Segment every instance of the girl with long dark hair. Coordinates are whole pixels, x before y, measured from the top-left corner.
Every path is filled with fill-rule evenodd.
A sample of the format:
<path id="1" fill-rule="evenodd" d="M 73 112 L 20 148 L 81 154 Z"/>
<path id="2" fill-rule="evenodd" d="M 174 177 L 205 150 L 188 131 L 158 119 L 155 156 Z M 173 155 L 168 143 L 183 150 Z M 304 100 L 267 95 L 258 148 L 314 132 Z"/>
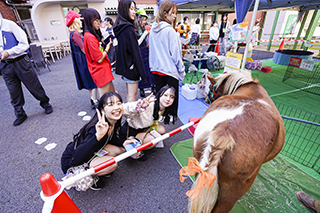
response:
<path id="1" fill-rule="evenodd" d="M 90 121 L 81 128 L 78 133 L 73 136 L 73 141 L 68 144 L 62 155 L 61 161 L 62 171 L 66 174 L 69 168 L 87 163 L 90 168 L 122 153 L 125 151 L 123 147 L 124 140 L 119 138 L 119 132 L 121 124 L 122 113 L 123 109 L 122 104 L 122 99 L 120 95 L 114 92 L 107 92 L 101 97 L 95 114 Z M 117 168 L 117 163 L 102 170 L 95 175 L 100 176 L 108 174 L 112 172 Z M 93 189 L 98 189 L 103 187 L 103 181 L 99 180 Z M 101 153 L 103 149 L 107 154 L 101 156 L 97 156 L 97 153 Z"/>
<path id="2" fill-rule="evenodd" d="M 110 37 L 114 38 L 113 40 L 113 44 L 111 46 L 109 51 L 107 55 L 109 60 L 110 60 L 112 67 L 116 66 L 114 64 L 116 61 L 116 53 L 117 39 L 115 38 L 114 37 L 113 27 L 114 23 L 112 19 L 110 17 L 106 17 L 104 20 L 104 21 L 106 25 L 106 30 L 105 28 L 107 35 L 112 36 Z M 107 42 L 109 42 L 108 40 Z"/>
<path id="3" fill-rule="evenodd" d="M 84 12 L 85 33 L 84 36 L 84 46 L 88 67 L 93 79 L 97 86 L 99 91 L 100 97 L 105 93 L 111 91 L 115 91 L 113 83 L 114 78 L 112 74 L 111 68 L 111 64 L 107 56 L 107 54 L 112 44 L 111 40 L 104 49 L 102 45 L 103 52 L 100 51 L 102 36 L 100 29 L 100 25 L 101 19 L 100 14 L 96 10 L 91 8 L 87 8 Z"/>
<path id="4" fill-rule="evenodd" d="M 73 141 L 68 144 L 61 158 L 61 167 L 64 174 L 70 173 L 67 171 L 73 167 L 74 167 L 86 164 L 91 168 L 116 156 L 125 152 L 124 146 L 131 143 L 136 143 L 136 139 L 129 139 L 127 140 L 120 138 L 120 134 L 121 120 L 123 112 L 123 104 L 121 96 L 115 92 L 107 92 L 101 97 L 95 114 L 90 121 L 81 128 L 78 133 L 73 136 Z M 95 176 L 104 176 L 110 174 L 117 168 L 117 164 L 113 164 L 95 174 Z M 104 185 L 103 179 L 98 179 L 98 181 L 90 188 L 94 190 L 100 190 Z M 145 100 L 141 107 L 146 107 Z"/>
<path id="5" fill-rule="evenodd" d="M 126 100 L 127 102 L 131 102 L 136 100 L 136 93 L 137 95 L 139 81 L 145 79 L 145 75 L 143 63 L 139 48 L 137 35 L 136 30 L 135 9 L 136 5 L 133 0 L 120 0 L 118 6 L 118 13 L 117 18 L 114 25 L 114 32 L 118 42 L 116 70 L 116 74 L 121 75 L 123 80 L 126 82 L 127 91 Z"/>
<path id="6" fill-rule="evenodd" d="M 178 9 L 176 3 L 167 0 L 162 2 L 160 6 L 156 17 L 151 29 L 149 39 L 149 59 L 150 69 L 154 76 L 156 87 L 156 91 L 159 92 L 162 87 L 168 84 L 174 88 L 176 92 L 179 91 L 179 81 L 183 81 L 185 74 L 185 68 L 183 63 L 182 58 L 181 42 L 179 37 L 173 28 L 172 24 L 175 20 Z M 174 106 L 173 113 L 174 116 L 177 116 L 178 104 L 177 105 Z M 178 92 L 175 97 L 175 99 L 178 103 Z"/>
<path id="7" fill-rule="evenodd" d="M 143 144 L 155 138 L 160 136 L 166 132 L 165 128 L 158 123 L 163 120 L 164 124 L 169 124 L 171 119 L 173 125 L 177 117 L 175 109 L 176 109 L 178 104 L 177 99 L 177 92 L 174 87 L 167 85 L 160 89 L 155 98 L 151 95 L 144 99 L 133 102 L 127 103 L 123 105 L 123 114 L 127 119 L 127 123 L 123 125 L 122 131 L 123 131 L 122 135 L 132 136 L 138 138 Z"/>

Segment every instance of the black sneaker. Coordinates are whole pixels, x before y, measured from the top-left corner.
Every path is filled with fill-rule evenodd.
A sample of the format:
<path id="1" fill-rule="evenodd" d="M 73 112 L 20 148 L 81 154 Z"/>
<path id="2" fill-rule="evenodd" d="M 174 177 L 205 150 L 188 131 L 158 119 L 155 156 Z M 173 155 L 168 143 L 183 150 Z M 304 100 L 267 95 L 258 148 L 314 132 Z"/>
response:
<path id="1" fill-rule="evenodd" d="M 13 122 L 13 126 L 17 126 L 23 123 L 28 117 L 25 113 L 24 116 L 18 116 L 16 120 Z"/>
<path id="2" fill-rule="evenodd" d="M 96 183 L 95 183 L 89 188 L 96 191 L 97 191 L 101 190 L 104 186 L 105 184 L 103 180 L 102 179 L 98 177 L 98 181 L 97 179 Z"/>
<path id="3" fill-rule="evenodd" d="M 102 176 L 102 177 L 109 178 L 113 175 L 113 172 L 110 173 Z"/>
<path id="4" fill-rule="evenodd" d="M 96 102 L 91 99 L 91 109 L 95 109 L 93 110 L 98 109 L 99 100 L 96 101 Z"/>
<path id="5" fill-rule="evenodd" d="M 139 161 L 146 161 L 148 159 L 147 156 L 148 155 L 143 155 L 143 156 L 136 159 Z"/>
<path id="6" fill-rule="evenodd" d="M 91 99 L 91 109 L 95 109 L 94 101 Z"/>
<path id="7" fill-rule="evenodd" d="M 51 114 L 53 111 L 53 109 L 51 105 L 49 103 L 49 106 L 45 107 L 45 114 Z"/>

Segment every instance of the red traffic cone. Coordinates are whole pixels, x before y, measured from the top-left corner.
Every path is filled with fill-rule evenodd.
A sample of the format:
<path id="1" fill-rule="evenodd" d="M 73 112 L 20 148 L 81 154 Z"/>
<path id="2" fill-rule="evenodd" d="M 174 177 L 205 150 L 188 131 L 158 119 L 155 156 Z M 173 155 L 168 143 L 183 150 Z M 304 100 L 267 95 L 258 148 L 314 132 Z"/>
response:
<path id="1" fill-rule="evenodd" d="M 215 48 L 215 54 L 216 52 L 218 56 L 219 54 L 219 42 L 218 40 Z"/>
<path id="2" fill-rule="evenodd" d="M 278 50 L 283 50 L 284 48 L 284 38 L 283 38 Z"/>
<path id="3" fill-rule="evenodd" d="M 82 213 L 79 209 L 67 194 L 61 187 L 61 186 L 53 176 L 51 173 L 44 173 L 40 178 L 40 183 L 42 190 L 42 198 L 45 202 L 43 207 L 42 212 L 50 212 L 52 213 L 65 212 Z"/>

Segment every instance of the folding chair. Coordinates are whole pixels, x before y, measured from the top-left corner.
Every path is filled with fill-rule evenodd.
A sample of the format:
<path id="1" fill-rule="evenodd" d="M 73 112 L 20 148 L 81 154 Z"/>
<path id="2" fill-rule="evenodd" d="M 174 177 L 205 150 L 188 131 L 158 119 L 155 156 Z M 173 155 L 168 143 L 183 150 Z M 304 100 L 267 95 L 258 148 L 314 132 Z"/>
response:
<path id="1" fill-rule="evenodd" d="M 44 67 L 48 68 L 49 71 L 51 72 L 51 71 L 47 62 L 45 58 L 44 57 L 43 52 L 41 46 L 31 45 L 30 44 L 30 48 L 29 48 L 31 53 L 32 59 L 32 61 L 38 72 L 39 73 L 40 71 L 38 65 L 38 63 L 41 63 Z"/>

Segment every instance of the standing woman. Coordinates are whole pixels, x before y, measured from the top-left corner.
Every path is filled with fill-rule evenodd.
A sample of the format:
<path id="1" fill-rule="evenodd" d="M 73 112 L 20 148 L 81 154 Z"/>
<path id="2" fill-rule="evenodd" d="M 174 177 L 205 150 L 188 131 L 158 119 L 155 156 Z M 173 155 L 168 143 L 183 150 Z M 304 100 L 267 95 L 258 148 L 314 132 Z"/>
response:
<path id="1" fill-rule="evenodd" d="M 87 8 L 84 12 L 85 31 L 84 38 L 84 47 L 88 65 L 88 68 L 96 85 L 97 85 L 100 97 L 105 93 L 111 91 L 115 91 L 113 83 L 114 78 L 111 71 L 111 65 L 109 60 L 107 54 L 112 44 L 111 40 L 102 52 L 100 50 L 100 44 L 102 36 L 100 29 L 100 18 L 101 20 L 100 14 L 96 10 L 91 8 Z"/>
<path id="2" fill-rule="evenodd" d="M 201 31 L 200 20 L 201 19 L 197 18 L 194 25 L 191 26 L 191 33 L 190 44 L 193 45 L 199 45 L 200 43 Z"/>
<path id="3" fill-rule="evenodd" d="M 115 37 L 113 40 L 113 45 L 111 45 L 110 49 L 107 55 L 113 67 L 116 60 L 116 56 L 115 58 L 116 51 L 117 41 Z M 113 21 L 110 17 L 106 17 L 105 19 L 106 27 L 107 25 L 106 31 L 108 35 L 110 35 L 114 36 L 113 27 L 114 22 Z"/>
<path id="4" fill-rule="evenodd" d="M 136 3 L 132 0 L 120 0 L 118 7 L 118 13 L 117 18 L 114 25 L 114 32 L 116 37 L 118 41 L 117 58 L 116 69 L 116 74 L 121 75 L 123 80 L 126 82 L 126 86 L 127 90 L 126 99 L 127 102 L 132 102 L 136 100 L 136 93 L 137 95 L 139 81 L 145 79 L 145 75 L 143 63 L 139 48 L 137 35 L 135 29 L 135 9 Z"/>
<path id="5" fill-rule="evenodd" d="M 76 79 L 79 90 L 83 89 L 87 89 L 89 91 L 91 98 L 91 105 L 92 109 L 95 109 L 98 103 L 97 96 L 97 87 L 93 80 L 91 75 L 88 69 L 87 62 L 84 50 L 83 36 L 80 34 L 81 32 L 82 23 L 80 19 L 81 14 L 76 13 L 70 9 L 67 14 L 66 19 L 66 25 L 70 30 L 70 44 L 72 56 L 73 65 Z"/>
<path id="6" fill-rule="evenodd" d="M 167 84 L 174 87 L 175 91 L 179 91 L 179 80 L 182 81 L 185 75 L 185 68 L 182 59 L 181 44 L 180 39 L 172 25 L 176 17 L 177 11 L 178 10 L 177 6 L 174 2 L 166 0 L 162 2 L 159 8 L 158 13 L 152 26 L 149 38 L 149 46 L 150 50 L 149 55 L 149 59 L 150 69 L 154 75 L 155 82 L 156 86 L 156 90 L 158 93 L 160 89 Z M 176 115 L 177 113 L 178 105 L 176 105 L 173 113 Z M 175 98 L 178 104 L 178 94 Z"/>
<path id="7" fill-rule="evenodd" d="M 219 33 L 218 24 L 216 20 L 214 21 L 213 21 L 212 25 L 209 31 L 209 35 L 210 43 L 211 44 L 207 51 L 208 52 L 215 52 L 216 44 L 219 38 Z"/>
<path id="8" fill-rule="evenodd" d="M 230 22 L 228 20 L 228 14 L 224 14 L 220 23 L 219 24 L 218 29 L 219 27 L 219 34 L 220 50 L 219 54 L 222 55 L 226 55 L 227 49 L 227 44 L 226 44 L 228 40 L 230 30 Z"/>

